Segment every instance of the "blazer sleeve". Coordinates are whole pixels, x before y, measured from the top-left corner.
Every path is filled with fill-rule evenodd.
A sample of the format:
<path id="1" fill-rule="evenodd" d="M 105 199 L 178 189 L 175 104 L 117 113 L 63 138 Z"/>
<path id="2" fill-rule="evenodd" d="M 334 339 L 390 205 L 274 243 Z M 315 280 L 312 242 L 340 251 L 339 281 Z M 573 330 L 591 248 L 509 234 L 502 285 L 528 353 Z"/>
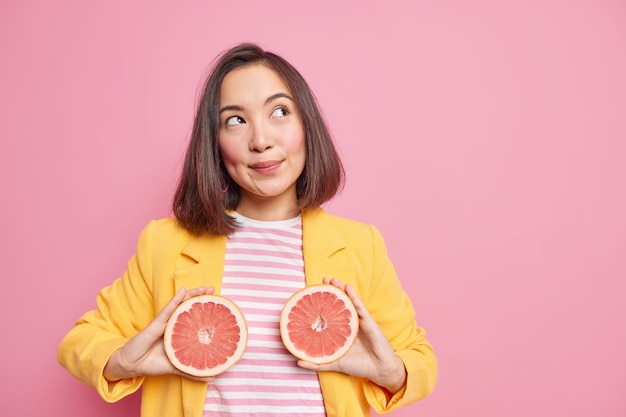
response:
<path id="1" fill-rule="evenodd" d="M 114 402 L 136 391 L 142 384 L 144 377 L 139 377 L 110 382 L 103 377 L 103 371 L 112 354 L 124 345 L 128 339 L 135 335 L 153 319 L 155 312 L 152 294 L 152 246 L 155 222 L 151 222 L 142 232 L 137 247 L 137 252 L 129 261 L 127 269 L 122 277 L 118 278 L 112 285 L 101 290 L 97 297 L 97 308 L 83 315 L 69 332 L 62 340 L 58 350 L 58 362 L 81 382 L 95 389 L 106 402 Z"/>
<path id="2" fill-rule="evenodd" d="M 368 401 L 377 413 L 384 413 L 399 407 L 419 401 L 431 393 L 436 383 L 438 366 L 433 348 L 425 337 L 425 331 L 416 325 L 414 308 L 409 297 L 402 288 L 393 266 L 388 257 L 386 248 L 382 236 L 374 226 L 370 226 L 372 241 L 371 256 L 373 262 L 371 280 L 371 285 L 365 302 L 371 315 L 379 325 L 394 349 L 397 355 L 403 362 L 407 372 L 407 380 L 405 386 L 392 397 L 387 390 L 369 381 L 364 381 L 364 393 Z"/>

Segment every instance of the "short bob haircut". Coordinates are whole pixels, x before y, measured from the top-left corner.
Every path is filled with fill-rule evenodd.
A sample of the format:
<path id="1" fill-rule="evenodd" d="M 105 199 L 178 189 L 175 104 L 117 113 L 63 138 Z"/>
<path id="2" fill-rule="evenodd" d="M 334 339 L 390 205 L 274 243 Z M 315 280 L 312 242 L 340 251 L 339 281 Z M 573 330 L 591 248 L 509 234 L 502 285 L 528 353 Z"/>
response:
<path id="1" fill-rule="evenodd" d="M 314 95 L 301 74 L 283 58 L 254 44 L 245 43 L 234 46 L 218 57 L 207 79 L 197 108 L 190 140 L 181 176 L 173 201 L 173 212 L 179 224 L 193 235 L 213 234 L 228 235 L 234 231 L 236 225 L 234 219 L 228 215 L 227 210 L 236 210 L 241 196 L 239 186 L 231 180 L 221 160 L 219 145 L 219 106 L 222 81 L 231 70 L 253 64 L 262 64 L 276 72 L 289 89 L 301 116 L 305 134 L 305 167 L 296 182 L 297 204 L 300 209 L 318 207 L 335 196 L 343 187 L 345 179 L 344 169 Z"/>

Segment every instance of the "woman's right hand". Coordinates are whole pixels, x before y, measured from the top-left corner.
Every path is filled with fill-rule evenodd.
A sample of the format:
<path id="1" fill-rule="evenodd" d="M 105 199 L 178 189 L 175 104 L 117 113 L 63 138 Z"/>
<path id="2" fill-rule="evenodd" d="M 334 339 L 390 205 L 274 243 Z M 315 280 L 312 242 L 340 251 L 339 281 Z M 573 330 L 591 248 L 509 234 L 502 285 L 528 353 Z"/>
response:
<path id="1" fill-rule="evenodd" d="M 205 294 L 211 294 L 215 291 L 213 287 L 200 287 L 190 290 L 181 288 L 177 293 L 155 317 L 148 326 L 126 342 L 124 346 L 114 352 L 104 370 L 104 377 L 110 382 L 138 376 L 151 376 L 169 374 L 175 374 L 199 381 L 211 381 L 213 377 L 200 378 L 189 375 L 180 371 L 173 366 L 165 353 L 163 337 L 167 321 L 180 303 L 188 298 Z"/>

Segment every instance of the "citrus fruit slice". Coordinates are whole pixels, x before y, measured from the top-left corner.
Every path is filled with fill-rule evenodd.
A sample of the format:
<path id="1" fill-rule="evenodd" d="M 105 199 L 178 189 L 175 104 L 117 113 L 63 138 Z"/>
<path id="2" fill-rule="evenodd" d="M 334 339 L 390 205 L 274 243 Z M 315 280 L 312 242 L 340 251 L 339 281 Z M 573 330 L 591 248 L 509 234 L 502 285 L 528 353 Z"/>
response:
<path id="1" fill-rule="evenodd" d="M 241 358 L 247 343 L 247 326 L 243 314 L 233 301 L 223 296 L 215 295 L 201 295 L 184 300 L 176 309 L 169 319 L 164 332 L 164 345 L 166 354 L 173 365 L 178 369 L 190 375 L 201 377 L 214 376 L 224 371 L 233 365 Z"/>
<path id="2" fill-rule="evenodd" d="M 352 302 L 345 292 L 332 285 L 322 284 L 307 287 L 296 292 L 287 301 L 281 313 L 280 320 L 280 334 L 286 348 L 297 358 L 318 364 L 328 363 L 338 359 L 347 352 L 355 341 L 358 331 L 358 315 Z"/>

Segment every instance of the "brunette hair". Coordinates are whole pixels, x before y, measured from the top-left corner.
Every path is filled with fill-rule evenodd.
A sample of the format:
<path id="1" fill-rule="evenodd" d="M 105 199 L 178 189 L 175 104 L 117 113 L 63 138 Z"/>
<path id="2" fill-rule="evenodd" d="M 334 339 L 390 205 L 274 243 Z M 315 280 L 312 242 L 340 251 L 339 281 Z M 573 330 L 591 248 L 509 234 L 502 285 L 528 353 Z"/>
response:
<path id="1" fill-rule="evenodd" d="M 197 109 L 181 176 L 173 201 L 173 212 L 180 225 L 194 235 L 210 234 L 227 235 L 234 231 L 235 221 L 225 211 L 237 209 L 240 197 L 239 186 L 231 180 L 220 158 L 219 141 L 219 107 L 221 87 L 224 77 L 232 70 L 249 65 L 261 63 L 276 72 L 289 89 L 301 116 L 305 134 L 306 153 L 304 170 L 296 182 L 297 203 L 300 209 L 318 207 L 333 197 L 343 187 L 345 176 L 344 169 L 314 95 L 301 74 L 285 59 L 254 44 L 242 43 L 228 50 L 218 57 L 205 83 Z"/>

